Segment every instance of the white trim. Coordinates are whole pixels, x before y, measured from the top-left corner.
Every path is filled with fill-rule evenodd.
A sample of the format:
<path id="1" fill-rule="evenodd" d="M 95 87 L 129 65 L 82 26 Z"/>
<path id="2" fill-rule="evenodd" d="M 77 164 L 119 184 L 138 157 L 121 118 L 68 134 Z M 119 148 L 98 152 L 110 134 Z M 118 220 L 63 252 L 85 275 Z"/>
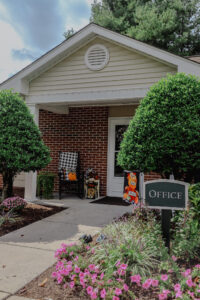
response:
<path id="1" fill-rule="evenodd" d="M 62 93 L 42 95 L 28 96 L 26 96 L 26 102 L 27 104 L 31 104 L 58 103 L 77 104 L 85 104 L 102 103 L 115 102 L 117 105 L 117 102 L 124 103 L 130 102 L 130 101 L 136 104 L 138 104 L 140 99 L 144 97 L 148 91 L 148 89 L 146 88 L 139 88 L 137 89 L 128 90 L 122 89 L 124 90 L 118 90 L 90 92 L 84 93 L 85 92 L 80 93 L 74 92 L 76 93 L 66 93 L 62 94 Z"/>
<path id="2" fill-rule="evenodd" d="M 129 123 L 132 118 L 133 117 L 109 117 L 108 120 L 108 142 L 107 161 L 107 195 L 110 196 L 117 196 L 113 194 L 112 193 L 110 188 L 112 184 L 111 175 L 112 170 L 110 169 L 113 167 L 113 163 L 112 163 L 114 158 L 112 150 L 113 143 L 112 128 L 112 124 L 117 125 L 118 123 L 129 124 Z"/>
<path id="3" fill-rule="evenodd" d="M 1 84 L 0 89 L 11 88 L 21 93 L 25 91 L 27 92 L 28 87 L 28 83 L 26 81 L 24 82 L 25 86 L 20 82 L 24 79 L 28 79 L 38 76 L 45 70 L 46 70 L 59 61 L 70 55 L 73 52 L 96 37 L 97 36 L 107 39 L 127 47 L 135 51 L 139 51 L 139 52 L 172 65 L 177 66 L 179 72 L 184 72 L 188 74 L 192 74 L 200 77 L 200 64 L 186 59 L 149 45 L 112 31 L 99 26 L 95 24 L 89 24 L 69 39 L 65 41 L 22 70 L 12 77 Z"/>
<path id="4" fill-rule="evenodd" d="M 176 210 L 185 210 L 188 206 L 188 191 L 189 183 L 172 179 L 160 179 L 156 180 L 153 180 L 144 182 L 143 191 L 143 196 L 144 196 L 143 200 L 143 204 L 150 209 L 159 209 Z M 163 182 L 179 184 L 183 186 L 185 186 L 185 208 L 175 207 L 170 207 L 164 206 L 166 207 L 156 206 L 150 206 L 146 205 L 145 197 L 145 193 L 146 185 L 149 184 L 153 183 L 157 183 L 158 182 Z"/>
<path id="5" fill-rule="evenodd" d="M 28 173 L 25 173 L 25 200 L 32 202 L 36 200 L 36 196 L 37 178 L 37 172 L 32 172 L 32 171 Z M 33 116 L 34 120 L 37 126 L 39 123 L 39 109 L 38 105 L 28 105 L 28 107 L 30 111 Z"/>

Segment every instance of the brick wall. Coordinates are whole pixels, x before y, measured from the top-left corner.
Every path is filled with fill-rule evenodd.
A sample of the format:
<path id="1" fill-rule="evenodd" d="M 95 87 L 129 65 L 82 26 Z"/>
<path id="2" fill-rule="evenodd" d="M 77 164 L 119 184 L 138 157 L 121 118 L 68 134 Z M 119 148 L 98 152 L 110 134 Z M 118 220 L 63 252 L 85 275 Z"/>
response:
<path id="1" fill-rule="evenodd" d="M 45 144 L 50 148 L 52 160 L 51 162 L 45 170 L 47 170 L 57 174 L 58 170 L 58 155 L 59 151 L 80 151 L 80 156 L 81 170 L 84 171 L 89 167 L 93 167 L 97 172 L 100 177 L 101 183 L 101 195 L 106 195 L 107 169 L 107 158 L 108 136 L 108 117 L 109 107 L 78 107 L 76 108 L 69 108 L 69 115 L 64 115 L 56 114 L 42 110 L 40 110 L 39 119 L 39 125 Z M 161 178 L 157 173 L 147 173 L 145 176 L 145 181 Z M 15 189 L 13 193 L 22 195 L 24 189 Z M 58 191 L 58 176 L 55 183 L 55 191 Z M 0 189 L 2 186 L 2 178 L 0 175 Z"/>
<path id="2" fill-rule="evenodd" d="M 162 179 L 160 175 L 158 173 L 152 172 L 148 172 L 150 173 L 145 173 L 144 177 L 144 181 L 156 180 L 157 179 Z"/>
<path id="3" fill-rule="evenodd" d="M 39 126 L 42 133 L 45 144 L 50 148 L 52 160 L 51 162 L 45 170 L 51 171 L 57 174 L 58 168 L 58 157 L 59 151 L 80 151 L 80 158 L 81 170 L 85 171 L 89 166 L 95 169 L 100 177 L 101 185 L 101 195 L 106 195 L 107 165 L 107 154 L 108 132 L 108 107 L 78 107 L 76 108 L 69 108 L 69 115 L 61 115 L 41 110 L 39 116 Z M 56 178 L 55 190 L 58 190 L 58 178 Z"/>

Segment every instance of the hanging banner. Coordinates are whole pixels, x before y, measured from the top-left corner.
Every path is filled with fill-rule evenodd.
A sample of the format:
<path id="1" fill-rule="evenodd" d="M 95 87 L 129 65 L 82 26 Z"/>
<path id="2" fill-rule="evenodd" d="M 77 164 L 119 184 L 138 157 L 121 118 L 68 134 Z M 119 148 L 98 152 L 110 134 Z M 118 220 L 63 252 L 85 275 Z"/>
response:
<path id="1" fill-rule="evenodd" d="M 124 181 L 123 200 L 129 203 L 134 205 L 138 204 L 138 203 L 141 198 L 141 192 L 142 188 L 141 187 L 143 180 L 143 173 L 140 173 L 142 172 L 135 170 L 137 171 L 124 171 Z"/>
<path id="2" fill-rule="evenodd" d="M 185 182 L 174 180 L 161 179 L 159 180 L 148 181 L 144 183 L 144 197 L 146 206 L 153 209 L 153 208 L 164 209 L 182 210 L 186 209 L 188 201 L 188 188 L 189 184 Z"/>

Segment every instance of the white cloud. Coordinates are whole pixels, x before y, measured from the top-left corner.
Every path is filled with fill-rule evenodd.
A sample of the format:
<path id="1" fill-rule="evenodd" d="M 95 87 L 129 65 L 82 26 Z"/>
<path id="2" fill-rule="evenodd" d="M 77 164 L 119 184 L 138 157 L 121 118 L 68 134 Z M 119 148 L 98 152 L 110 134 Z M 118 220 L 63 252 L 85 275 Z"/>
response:
<path id="1" fill-rule="evenodd" d="M 7 79 L 7 78 L 15 73 L 24 67 L 32 61 L 28 60 L 24 60 L 24 61 L 14 59 L 12 56 L 12 49 L 20 49 L 25 47 L 22 40 L 15 30 L 14 30 L 12 26 L 5 22 L 1 21 L 0 22 L 0 34 L 1 38 L 0 57 L 0 82 L 1 82 Z"/>

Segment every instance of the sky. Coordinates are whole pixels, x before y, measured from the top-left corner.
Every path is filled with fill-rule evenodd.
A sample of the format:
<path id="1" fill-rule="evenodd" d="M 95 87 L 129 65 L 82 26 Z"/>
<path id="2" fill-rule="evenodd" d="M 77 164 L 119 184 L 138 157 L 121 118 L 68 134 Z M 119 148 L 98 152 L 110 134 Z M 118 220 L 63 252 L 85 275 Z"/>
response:
<path id="1" fill-rule="evenodd" d="M 67 30 L 72 28 L 76 31 L 87 25 L 89 22 L 92 0 L 0 0 L 0 82 L 5 80 L 54 47 L 64 40 L 63 33 Z"/>

